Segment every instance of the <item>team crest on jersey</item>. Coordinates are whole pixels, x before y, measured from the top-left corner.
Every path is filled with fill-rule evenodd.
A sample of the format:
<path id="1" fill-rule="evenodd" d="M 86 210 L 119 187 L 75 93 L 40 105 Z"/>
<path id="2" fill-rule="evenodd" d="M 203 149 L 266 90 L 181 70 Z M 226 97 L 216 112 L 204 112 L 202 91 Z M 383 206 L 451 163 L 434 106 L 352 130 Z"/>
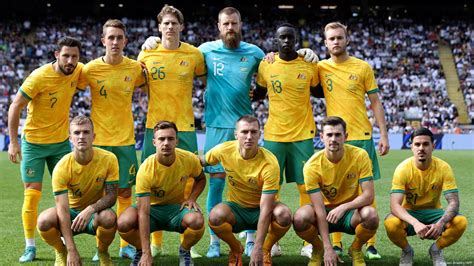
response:
<path id="1" fill-rule="evenodd" d="M 186 183 L 186 182 L 188 178 L 188 176 L 184 175 L 183 175 L 180 180 L 181 183 Z"/>
<path id="2" fill-rule="evenodd" d="M 31 168 L 27 168 L 26 173 L 27 176 L 30 177 L 34 177 L 35 173 L 35 170 Z"/>
<path id="3" fill-rule="evenodd" d="M 358 76 L 354 74 L 352 74 L 349 76 L 349 80 L 355 80 L 353 81 L 358 80 Z"/>
<path id="4" fill-rule="evenodd" d="M 127 82 L 132 80 L 133 79 L 129 76 L 125 76 L 124 81 L 126 81 Z"/>
<path id="5" fill-rule="evenodd" d="M 96 178 L 96 182 L 103 182 L 105 179 L 105 177 L 101 176 L 100 176 Z"/>
<path id="6" fill-rule="evenodd" d="M 72 81 L 71 83 L 71 87 L 77 87 L 77 81 Z"/>
<path id="7" fill-rule="evenodd" d="M 248 58 L 244 56 L 242 58 L 241 56 L 240 62 L 248 62 Z"/>
<path id="8" fill-rule="evenodd" d="M 185 60 L 181 60 L 180 64 L 178 65 L 183 66 L 188 66 L 191 64 L 189 62 Z"/>
<path id="9" fill-rule="evenodd" d="M 303 73 L 299 73 L 297 77 L 297 79 L 301 79 L 305 80 L 306 79 L 306 75 Z"/>
<path id="10" fill-rule="evenodd" d="M 248 178 L 248 182 L 255 185 L 256 183 L 257 185 L 257 181 L 256 178 L 250 177 Z"/>
<path id="11" fill-rule="evenodd" d="M 434 184 L 431 189 L 434 190 L 438 190 L 439 188 L 439 186 L 435 184 Z"/>
<path id="12" fill-rule="evenodd" d="M 354 173 L 349 173 L 346 177 L 346 179 L 352 179 L 356 177 L 356 174 Z"/>

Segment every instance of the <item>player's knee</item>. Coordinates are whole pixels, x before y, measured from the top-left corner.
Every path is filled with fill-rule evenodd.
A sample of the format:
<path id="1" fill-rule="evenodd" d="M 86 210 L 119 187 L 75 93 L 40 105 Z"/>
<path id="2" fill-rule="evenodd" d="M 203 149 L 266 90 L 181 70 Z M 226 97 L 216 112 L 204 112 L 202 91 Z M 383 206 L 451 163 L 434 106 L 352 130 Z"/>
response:
<path id="1" fill-rule="evenodd" d="M 293 217 L 293 225 L 295 230 L 300 231 L 304 230 L 310 219 L 311 214 L 305 209 L 307 208 L 299 208 L 295 213 Z"/>
<path id="2" fill-rule="evenodd" d="M 194 213 L 187 213 L 185 219 L 186 219 L 187 227 L 192 228 L 190 229 L 196 230 L 201 229 L 204 225 L 204 219 L 202 214 L 196 212 Z"/>
<path id="3" fill-rule="evenodd" d="M 117 218 L 115 213 L 111 210 L 104 210 L 97 214 L 98 222 L 99 226 L 103 227 L 107 229 L 114 227 L 116 223 Z"/>
<path id="4" fill-rule="evenodd" d="M 56 222 L 58 221 L 56 211 L 53 207 L 42 212 L 41 212 L 37 219 L 37 226 L 38 230 L 42 231 L 46 231 L 50 229 L 55 226 Z"/>
<path id="5" fill-rule="evenodd" d="M 464 232 L 467 227 L 468 223 L 468 222 L 466 217 L 461 215 L 457 215 L 452 219 L 450 223 L 458 230 Z"/>
<path id="6" fill-rule="evenodd" d="M 379 223 L 379 218 L 376 209 L 370 206 L 365 206 L 360 212 L 361 217 L 366 228 L 371 229 L 375 229 L 377 228 Z"/>
<path id="7" fill-rule="evenodd" d="M 276 206 L 273 211 L 274 218 L 280 226 L 287 226 L 291 224 L 291 211 L 286 205 L 280 204 Z"/>
<path id="8" fill-rule="evenodd" d="M 129 212 L 125 213 L 126 212 L 122 213 L 117 220 L 117 230 L 120 232 L 124 233 L 129 231 L 135 228 L 138 228 L 138 217 L 136 212 Z"/>
<path id="9" fill-rule="evenodd" d="M 225 222 L 226 213 L 223 209 L 218 206 L 217 206 L 213 208 L 209 216 L 209 223 L 212 225 L 216 226 L 220 225 Z"/>
<path id="10" fill-rule="evenodd" d="M 391 235 L 397 233 L 398 233 L 399 229 L 404 227 L 403 226 L 402 221 L 398 218 L 392 215 L 390 215 L 386 217 L 384 221 L 384 226 L 388 235 Z"/>

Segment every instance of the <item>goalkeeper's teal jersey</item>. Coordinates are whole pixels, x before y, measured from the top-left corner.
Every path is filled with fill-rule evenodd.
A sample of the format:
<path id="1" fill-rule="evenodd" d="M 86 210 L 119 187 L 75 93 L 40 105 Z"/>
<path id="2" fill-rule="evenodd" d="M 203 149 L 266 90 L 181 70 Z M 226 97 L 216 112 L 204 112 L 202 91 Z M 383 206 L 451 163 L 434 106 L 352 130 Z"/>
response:
<path id="1" fill-rule="evenodd" d="M 207 85 L 205 93 L 205 118 L 206 126 L 220 128 L 234 128 L 236 120 L 244 115 L 252 114 L 249 92 L 253 74 L 257 71 L 259 63 L 263 59 L 264 55 L 263 51 L 255 45 L 244 42 L 240 42 L 239 48 L 235 49 L 230 49 L 226 48 L 221 40 L 203 43 L 199 48 L 203 54 L 205 59 L 207 70 Z"/>

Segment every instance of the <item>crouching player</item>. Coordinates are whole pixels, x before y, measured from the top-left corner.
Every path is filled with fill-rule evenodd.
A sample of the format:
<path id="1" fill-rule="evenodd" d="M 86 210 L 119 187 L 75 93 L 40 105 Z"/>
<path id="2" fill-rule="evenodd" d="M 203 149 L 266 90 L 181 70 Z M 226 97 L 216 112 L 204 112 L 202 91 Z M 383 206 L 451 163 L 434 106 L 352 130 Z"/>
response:
<path id="1" fill-rule="evenodd" d="M 458 191 L 452 169 L 447 163 L 440 159 L 432 156 L 434 145 L 432 132 L 424 127 L 414 131 L 411 137 L 412 139 L 411 149 L 414 155 L 401 163 L 396 169 L 393 177 L 390 201 L 391 213 L 386 218 L 384 222 L 387 234 L 391 241 L 402 249 L 400 264 L 405 266 L 413 264 L 414 251 L 408 242 L 406 237 L 416 235 L 422 239 L 429 239 L 436 240 L 428 250 L 435 266 L 446 265 L 442 250 L 456 242 L 463 234 L 467 226 L 467 218 L 459 214 L 459 202 Z M 444 211 L 440 202 L 441 193 L 442 191 L 448 203 L 446 210 Z"/>
<path id="2" fill-rule="evenodd" d="M 183 240 L 179 248 L 179 265 L 193 265 L 190 250 L 201 238 L 204 232 L 204 220 L 201 210 L 196 201 L 204 189 L 206 182 L 199 158 L 191 152 L 176 148 L 178 129 L 174 123 L 160 120 L 154 128 L 154 134 L 153 143 L 156 148 L 156 154 L 148 157 L 140 166 L 137 176 L 136 187 L 137 205 L 127 208 L 120 216 L 118 220 L 118 231 L 122 238 L 136 247 L 137 252 L 131 265 L 152 265 L 152 258 L 150 246 L 150 232 L 162 230 L 183 233 Z M 185 200 L 184 191 L 187 180 L 190 176 L 194 178 L 194 183 L 189 197 Z"/>
<path id="3" fill-rule="evenodd" d="M 352 265 L 365 265 L 361 248 L 377 231 L 379 220 L 376 211 L 371 205 L 374 198 L 374 190 L 371 161 L 366 151 L 360 148 L 344 143 L 347 137 L 345 121 L 338 117 L 331 116 L 323 120 L 321 138 L 324 142 L 325 148 L 311 157 L 304 167 L 304 179 L 307 192 L 310 196 L 312 205 L 301 206 L 294 214 L 294 228 L 298 236 L 313 245 L 312 257 L 308 265 L 320 265 L 324 259 L 325 265 L 337 265 L 338 257 L 331 246 L 328 233 L 337 232 L 345 232 L 356 236 L 349 250 L 352 260 Z M 319 239 L 318 234 L 322 236 L 323 242 Z M 362 193 L 358 192 L 361 187 Z"/>
<path id="4" fill-rule="evenodd" d="M 38 218 L 38 230 L 43 240 L 56 250 L 56 260 L 55 265 L 81 265 L 81 260 L 73 239 L 73 235 L 84 233 L 98 236 L 98 253 L 100 265 L 112 265 L 108 249 L 114 238 L 116 230 L 116 215 L 111 208 L 116 202 L 118 190 L 118 162 L 115 155 L 107 151 L 92 146 L 95 135 L 92 121 L 87 116 L 77 116 L 70 123 L 70 140 L 73 145 L 73 151 L 62 158 L 55 167 L 52 176 L 53 191 L 55 196 L 56 207 L 43 211 Z M 61 235 L 64 239 L 65 247 L 61 239 Z"/>
<path id="5" fill-rule="evenodd" d="M 260 127 L 259 122 L 255 117 L 246 115 L 240 118 L 236 123 L 235 138 L 238 140 L 225 142 L 213 148 L 206 153 L 205 160 L 207 165 L 215 165 L 220 162 L 226 171 L 227 177 L 226 181 L 229 189 L 226 201 L 215 206 L 211 211 L 209 217 L 209 225 L 219 238 L 225 241 L 230 246 L 229 265 L 242 265 L 242 257 L 243 249 L 241 243 L 235 238 L 234 234 L 245 230 L 257 230 L 256 242 L 250 257 L 250 265 L 271 265 L 270 249 L 289 229 L 291 225 L 291 211 L 287 206 L 279 202 L 275 202 L 275 196 L 279 189 L 279 168 L 277 159 L 271 152 L 258 146 L 258 141 L 260 137 Z"/>

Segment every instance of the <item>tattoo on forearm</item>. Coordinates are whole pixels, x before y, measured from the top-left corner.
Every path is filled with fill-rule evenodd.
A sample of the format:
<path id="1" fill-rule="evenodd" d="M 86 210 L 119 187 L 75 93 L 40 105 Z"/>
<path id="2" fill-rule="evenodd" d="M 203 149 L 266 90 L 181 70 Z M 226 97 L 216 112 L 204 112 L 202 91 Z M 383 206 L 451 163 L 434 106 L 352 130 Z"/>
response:
<path id="1" fill-rule="evenodd" d="M 447 202 L 448 200 L 448 205 L 445 212 L 443 216 L 441 217 L 440 222 L 444 225 L 450 221 L 458 214 L 459 210 L 459 198 L 458 193 L 454 192 L 453 193 L 449 193 L 445 195 Z"/>
<path id="2" fill-rule="evenodd" d="M 99 212 L 107 208 L 108 208 L 112 207 L 115 203 L 117 198 L 118 190 L 118 184 L 105 184 L 105 195 L 95 203 L 90 206 L 96 211 L 94 212 Z"/>

